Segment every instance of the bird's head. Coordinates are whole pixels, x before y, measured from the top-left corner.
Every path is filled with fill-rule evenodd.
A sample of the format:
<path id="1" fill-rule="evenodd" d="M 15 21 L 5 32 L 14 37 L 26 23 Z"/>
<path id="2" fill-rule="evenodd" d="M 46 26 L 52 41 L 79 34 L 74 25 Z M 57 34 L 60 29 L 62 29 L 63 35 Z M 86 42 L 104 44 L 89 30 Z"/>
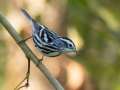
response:
<path id="1" fill-rule="evenodd" d="M 72 40 L 66 37 L 62 37 L 60 38 L 64 44 L 63 52 L 76 52 L 76 49 L 75 45 Z"/>

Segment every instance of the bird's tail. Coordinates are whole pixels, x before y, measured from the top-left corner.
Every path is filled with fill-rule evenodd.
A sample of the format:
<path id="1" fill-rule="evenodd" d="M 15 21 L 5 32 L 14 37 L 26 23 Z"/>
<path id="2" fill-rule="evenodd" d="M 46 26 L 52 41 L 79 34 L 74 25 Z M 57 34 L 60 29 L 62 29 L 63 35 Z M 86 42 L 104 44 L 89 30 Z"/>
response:
<path id="1" fill-rule="evenodd" d="M 29 20 L 33 22 L 34 20 L 33 19 L 28 13 L 25 9 L 21 9 L 21 11 Z"/>

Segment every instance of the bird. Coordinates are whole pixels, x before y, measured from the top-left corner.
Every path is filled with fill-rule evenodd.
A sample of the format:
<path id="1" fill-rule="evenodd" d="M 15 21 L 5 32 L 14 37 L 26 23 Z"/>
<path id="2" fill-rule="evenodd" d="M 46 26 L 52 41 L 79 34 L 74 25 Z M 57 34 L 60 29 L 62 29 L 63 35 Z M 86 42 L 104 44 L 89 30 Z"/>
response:
<path id="1" fill-rule="evenodd" d="M 36 20 L 35 22 L 35 18 L 34 20 L 30 15 L 25 9 L 21 9 L 21 11 L 31 23 L 32 27 L 32 35 L 33 41 L 35 45 L 36 48 L 41 52 L 42 52 L 43 55 L 49 57 L 55 57 L 65 53 L 72 52 L 76 52 L 76 48 L 74 43 L 71 39 L 67 37 L 63 37 L 59 35 L 55 32 L 51 31 L 49 28 L 42 24 L 37 22 Z"/>

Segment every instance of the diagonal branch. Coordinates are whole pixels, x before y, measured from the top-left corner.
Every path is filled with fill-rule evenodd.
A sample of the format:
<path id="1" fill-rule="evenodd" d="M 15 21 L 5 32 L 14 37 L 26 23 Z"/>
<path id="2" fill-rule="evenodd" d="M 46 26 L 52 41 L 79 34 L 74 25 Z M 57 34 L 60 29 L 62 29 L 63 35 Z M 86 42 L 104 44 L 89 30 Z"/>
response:
<path id="1" fill-rule="evenodd" d="M 64 89 L 61 85 L 51 74 L 48 70 L 42 63 L 43 62 L 40 62 L 36 55 L 35 55 L 27 45 L 27 44 L 23 42 L 19 43 L 19 42 L 23 40 L 20 36 L 8 21 L 0 12 L 0 22 L 6 29 L 16 42 L 22 50 L 26 56 L 27 57 L 29 57 L 31 61 L 35 64 L 40 71 L 42 71 L 42 72 L 53 86 L 56 90 L 64 90 Z"/>

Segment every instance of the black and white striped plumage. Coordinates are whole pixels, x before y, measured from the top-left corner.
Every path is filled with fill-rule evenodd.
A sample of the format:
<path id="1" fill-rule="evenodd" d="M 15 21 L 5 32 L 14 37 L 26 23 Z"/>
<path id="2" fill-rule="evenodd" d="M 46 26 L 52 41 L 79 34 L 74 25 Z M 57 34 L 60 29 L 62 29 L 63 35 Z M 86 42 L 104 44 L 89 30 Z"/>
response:
<path id="1" fill-rule="evenodd" d="M 54 32 L 48 30 L 48 28 L 43 25 L 42 25 L 38 23 L 33 19 L 32 18 L 23 8 L 22 10 L 21 10 L 24 15 L 31 21 L 33 30 L 32 37 L 33 35 L 33 40 L 35 44 L 36 47 L 46 56 L 52 57 L 57 56 L 63 53 L 68 52 L 72 52 L 76 51 L 76 49 L 74 43 L 70 39 L 66 37 L 62 37 L 58 35 Z"/>

